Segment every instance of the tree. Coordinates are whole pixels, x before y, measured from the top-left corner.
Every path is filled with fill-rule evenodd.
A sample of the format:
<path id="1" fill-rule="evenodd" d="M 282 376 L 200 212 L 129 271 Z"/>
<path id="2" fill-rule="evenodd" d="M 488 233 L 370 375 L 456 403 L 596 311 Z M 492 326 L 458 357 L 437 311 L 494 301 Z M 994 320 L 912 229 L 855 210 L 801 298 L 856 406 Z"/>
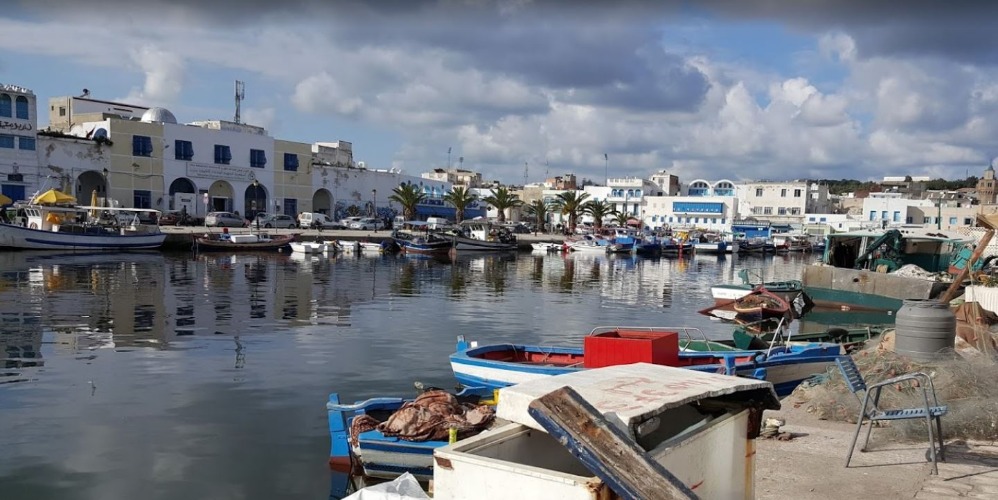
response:
<path id="1" fill-rule="evenodd" d="M 594 228 L 598 231 L 602 229 L 604 218 L 613 216 L 617 213 L 614 208 L 613 205 L 604 200 L 590 200 L 583 205 L 582 212 L 593 217 L 594 221 Z"/>
<path id="2" fill-rule="evenodd" d="M 456 223 L 460 223 L 463 219 L 465 210 L 471 203 L 477 199 L 477 196 L 468 191 L 467 189 L 461 186 L 454 186 L 452 190 L 443 196 L 443 201 L 452 205 L 455 209 L 455 213 Z"/>
<path id="3" fill-rule="evenodd" d="M 589 198 L 589 194 L 581 191 L 565 191 L 557 195 L 553 203 L 554 207 L 563 215 L 569 216 L 569 231 L 574 233 L 580 213 L 581 213 L 586 200 Z"/>
<path id="4" fill-rule="evenodd" d="M 543 199 L 538 199 L 525 206 L 525 212 L 529 215 L 533 216 L 535 220 L 535 228 L 543 228 L 547 218 L 547 214 L 550 212 L 551 208 Z"/>
<path id="5" fill-rule="evenodd" d="M 417 205 L 425 201 L 426 197 L 425 193 L 421 192 L 419 187 L 410 183 L 405 183 L 393 189 L 393 194 L 389 196 L 389 200 L 394 201 L 400 204 L 402 208 L 403 215 L 406 220 L 415 220 L 417 209 Z"/>
<path id="6" fill-rule="evenodd" d="M 614 211 L 611 215 L 615 224 L 620 227 L 627 227 L 627 221 L 631 218 L 631 214 L 624 212 Z"/>
<path id="7" fill-rule="evenodd" d="M 505 211 L 510 208 L 521 206 L 524 202 L 519 199 L 518 195 L 512 193 L 504 186 L 500 186 L 492 190 L 490 195 L 481 200 L 494 207 L 498 212 L 498 222 L 501 224 L 506 221 L 506 216 Z"/>

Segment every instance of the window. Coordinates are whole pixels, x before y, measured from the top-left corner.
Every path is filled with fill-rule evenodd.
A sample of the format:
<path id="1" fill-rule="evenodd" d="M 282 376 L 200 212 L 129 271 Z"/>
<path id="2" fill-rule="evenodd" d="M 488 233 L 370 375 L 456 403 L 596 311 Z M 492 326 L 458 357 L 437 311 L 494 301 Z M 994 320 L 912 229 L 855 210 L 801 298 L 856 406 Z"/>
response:
<path id="1" fill-rule="evenodd" d="M 782 197 L 786 197 L 787 193 L 787 189 L 786 188 L 782 188 L 784 189 L 781 189 L 781 193 L 780 196 Z"/>
<path id="2" fill-rule="evenodd" d="M 794 192 L 794 197 L 796 198 L 800 198 L 801 196 L 801 189 L 795 189 Z"/>
<path id="3" fill-rule="evenodd" d="M 7 134 L 0 134 L 0 148 L 14 149 L 14 136 Z"/>
<path id="4" fill-rule="evenodd" d="M 151 208 L 151 191 L 145 190 L 133 190 L 133 196 L 134 208 Z"/>
<path id="5" fill-rule="evenodd" d="M 809 217 L 808 220 L 810 222 L 815 222 L 815 217 L 811 216 L 813 217 Z"/>
<path id="6" fill-rule="evenodd" d="M 787 208 L 785 207 L 779 207 L 778 210 L 778 215 L 786 215 L 787 213 Z"/>
<path id="7" fill-rule="evenodd" d="M 284 153 L 284 171 L 297 171 L 299 166 L 299 159 L 297 154 L 291 153 Z"/>
<path id="8" fill-rule="evenodd" d="M 15 101 L 15 110 L 16 118 L 25 120 L 29 119 L 29 112 L 28 99 L 24 96 L 18 96 Z"/>
<path id="9" fill-rule="evenodd" d="M 219 164 L 229 164 L 232 157 L 230 147 L 226 145 L 214 145 L 214 163 Z"/>
<path id="10" fill-rule="evenodd" d="M 756 188 L 755 192 L 755 196 L 758 197 L 762 197 L 763 195 L 763 189 L 761 188 Z"/>
<path id="11" fill-rule="evenodd" d="M 913 222 L 913 217 L 909 217 L 911 216 L 907 217 L 906 218 L 906 224 L 912 224 Z"/>
<path id="12" fill-rule="evenodd" d="M 10 96 L 7 94 L 0 94 L 0 117 L 12 117 L 12 102 Z"/>
<path id="13" fill-rule="evenodd" d="M 869 220 L 871 221 L 875 221 L 876 219 L 876 211 L 870 211 Z"/>
<path id="14" fill-rule="evenodd" d="M 19 137 L 18 139 L 19 145 L 19 149 L 23 150 L 27 150 L 34 151 L 36 148 L 36 139 L 32 137 Z"/>
<path id="15" fill-rule="evenodd" d="M 881 212 L 881 220 L 886 220 L 888 217 L 888 213 L 886 210 Z"/>
<path id="16" fill-rule="evenodd" d="M 150 137 L 145 136 L 133 135 L 133 156 L 139 156 L 148 157 L 152 156 L 152 142 Z"/>
<path id="17" fill-rule="evenodd" d="M 801 214 L 801 210 L 800 207 L 791 207 L 789 213 L 792 215 L 799 215 Z"/>
<path id="18" fill-rule="evenodd" d="M 964 225 L 970 226 L 972 223 L 972 222 L 971 218 L 964 218 Z"/>
<path id="19" fill-rule="evenodd" d="M 931 217 L 924 217 L 923 224 L 927 224 L 931 223 Z"/>
<path id="20" fill-rule="evenodd" d="M 193 159 L 193 146 L 191 141 L 181 140 L 175 140 L 175 159 L 180 160 L 184 160 L 189 161 Z"/>
<path id="21" fill-rule="evenodd" d="M 957 223 L 957 217 L 950 217 L 949 220 L 949 225 L 956 225 Z"/>
<path id="22" fill-rule="evenodd" d="M 762 213 L 762 211 L 761 207 L 752 207 L 751 213 L 755 215 L 758 215 Z"/>
<path id="23" fill-rule="evenodd" d="M 900 222 L 900 211 L 894 211 L 893 214 L 893 222 Z"/>
<path id="24" fill-rule="evenodd" d="M 66 107 L 62 106 L 60 106 L 59 111 L 59 116 L 61 117 L 66 116 Z"/>
<path id="25" fill-rule="evenodd" d="M 265 168 L 267 160 L 266 158 L 265 151 L 256 149 L 250 149 L 250 166 L 254 168 Z"/>
<path id="26" fill-rule="evenodd" d="M 766 215 L 772 215 L 772 207 L 764 207 L 763 210 L 763 214 Z"/>
<path id="27" fill-rule="evenodd" d="M 819 222 L 826 222 L 827 220 L 827 218 L 825 217 L 820 217 L 819 220 Z"/>

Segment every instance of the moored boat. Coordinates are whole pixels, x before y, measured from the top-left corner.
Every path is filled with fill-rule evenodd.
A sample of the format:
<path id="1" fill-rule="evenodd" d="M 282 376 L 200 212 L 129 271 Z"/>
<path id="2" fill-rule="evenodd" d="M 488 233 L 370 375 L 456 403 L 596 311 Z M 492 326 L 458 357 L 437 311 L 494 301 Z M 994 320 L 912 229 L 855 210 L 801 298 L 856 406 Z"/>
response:
<path id="1" fill-rule="evenodd" d="M 66 201 L 60 204 L 31 203 L 14 205 L 12 209 L 14 215 L 11 221 L 0 223 L 0 247 L 8 248 L 38 250 L 131 250 L 160 248 L 167 237 L 155 222 L 159 215 L 158 211 L 149 209 L 117 208 L 72 205 L 68 200 L 75 200 L 69 196 L 61 193 Z"/>
<path id="2" fill-rule="evenodd" d="M 465 386 L 499 388 L 542 377 L 582 370 L 593 367 L 640 362 L 650 362 L 702 371 L 757 378 L 772 382 L 779 395 L 786 396 L 804 380 L 815 374 L 824 372 L 841 352 L 839 344 L 813 343 L 778 346 L 765 350 L 737 350 L 721 352 L 701 352 L 679 351 L 678 332 L 631 331 L 623 329 L 587 337 L 583 347 L 539 346 L 516 344 L 501 344 L 480 346 L 459 336 L 456 352 L 449 357 L 454 376 Z"/>
<path id="3" fill-rule="evenodd" d="M 334 250 L 329 248 L 328 244 L 321 242 L 307 242 L 291 241 L 290 245 L 292 252 L 296 253 L 315 254 L 320 254 L 329 252 Z"/>
<path id="4" fill-rule="evenodd" d="M 287 246 L 297 238 L 297 234 L 278 235 L 256 234 L 231 234 L 224 232 L 222 233 L 208 233 L 195 239 L 195 248 L 199 251 L 258 251 L 275 250 Z"/>
<path id="5" fill-rule="evenodd" d="M 395 242 L 403 253 L 434 255 L 444 254 L 448 253 L 453 246 L 453 241 L 448 238 L 429 230 L 427 223 L 419 221 L 410 221 L 404 223 L 409 229 L 398 229 L 392 232 L 392 236 Z"/>
<path id="6" fill-rule="evenodd" d="M 456 251 L 510 251 L 519 249 L 516 238 L 506 227 L 492 224 L 483 220 L 463 221 L 456 229 L 438 234 L 450 239 Z"/>
<path id="7" fill-rule="evenodd" d="M 531 244 L 532 250 L 538 252 L 557 252 L 562 251 L 563 245 L 555 243 L 547 242 L 535 242 Z"/>
<path id="8" fill-rule="evenodd" d="M 778 295 L 786 301 L 791 303 L 803 290 L 803 283 L 799 280 L 795 280 L 756 282 L 750 281 L 747 269 L 742 269 L 738 274 L 742 281 L 740 284 L 725 284 L 715 285 L 711 287 L 711 294 L 714 299 L 716 304 L 727 302 L 741 298 L 752 292 L 755 288 L 762 286 L 770 292 Z"/>
<path id="9" fill-rule="evenodd" d="M 776 318 L 781 317 L 789 313 L 790 309 L 790 304 L 781 297 L 768 291 L 765 287 L 759 286 L 746 295 L 735 300 L 732 305 L 734 310 L 738 313 L 744 315 L 754 315 L 764 318 Z"/>

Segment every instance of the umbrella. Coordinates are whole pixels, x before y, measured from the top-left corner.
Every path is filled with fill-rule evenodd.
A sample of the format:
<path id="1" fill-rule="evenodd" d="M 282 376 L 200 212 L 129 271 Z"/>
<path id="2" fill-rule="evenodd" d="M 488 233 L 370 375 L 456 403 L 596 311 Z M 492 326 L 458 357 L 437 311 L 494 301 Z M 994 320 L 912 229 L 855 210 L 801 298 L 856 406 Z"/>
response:
<path id="1" fill-rule="evenodd" d="M 7 196 L 0 193 L 0 206 L 4 206 L 12 204 L 12 199 Z"/>
<path id="2" fill-rule="evenodd" d="M 37 196 L 32 201 L 33 204 L 59 204 L 76 203 L 76 198 L 71 195 L 53 189 L 51 189 Z"/>

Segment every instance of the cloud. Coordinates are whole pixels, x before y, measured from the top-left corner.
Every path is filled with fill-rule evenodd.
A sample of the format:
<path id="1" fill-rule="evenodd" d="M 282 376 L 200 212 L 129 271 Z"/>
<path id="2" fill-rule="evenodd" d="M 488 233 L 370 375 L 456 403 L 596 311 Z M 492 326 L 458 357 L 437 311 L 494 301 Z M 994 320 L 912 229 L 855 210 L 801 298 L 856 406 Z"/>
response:
<path id="1" fill-rule="evenodd" d="M 185 64 L 183 58 L 177 54 L 150 45 L 146 45 L 130 51 L 130 56 L 133 62 L 140 67 L 146 77 L 142 89 L 134 89 L 124 100 L 128 102 L 151 105 L 168 105 L 176 102 L 182 93 L 185 76 Z"/>

